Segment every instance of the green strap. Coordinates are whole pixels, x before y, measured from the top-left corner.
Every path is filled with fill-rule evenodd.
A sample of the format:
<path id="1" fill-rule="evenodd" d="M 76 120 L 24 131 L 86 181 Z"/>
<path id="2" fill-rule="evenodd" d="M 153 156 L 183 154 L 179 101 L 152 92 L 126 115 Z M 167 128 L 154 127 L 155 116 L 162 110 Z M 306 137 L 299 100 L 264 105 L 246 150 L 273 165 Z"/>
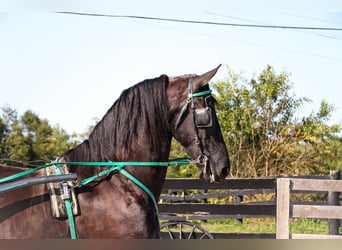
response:
<path id="1" fill-rule="evenodd" d="M 48 164 L 47 164 L 30 169 L 16 174 L 6 177 L 0 179 L 0 183 L 8 182 L 9 181 L 25 176 L 33 173 L 37 171 L 51 166 L 55 164 L 54 163 L 50 163 Z"/>
<path id="2" fill-rule="evenodd" d="M 121 164 L 122 165 L 114 166 L 111 168 L 103 171 L 96 175 L 84 179 L 80 181 L 79 185 L 82 186 L 83 186 L 93 181 L 99 177 L 103 176 L 112 172 L 117 171 L 121 174 L 125 176 L 149 195 L 153 202 L 157 213 L 158 213 L 158 208 L 156 200 L 153 193 L 151 192 L 149 188 L 145 185 L 138 179 L 132 175 L 124 169 L 125 165 Z"/>
<path id="3" fill-rule="evenodd" d="M 117 170 L 119 167 L 120 166 L 115 166 L 114 168 L 114 166 L 109 169 L 103 171 L 98 174 L 84 179 L 79 182 L 79 186 L 83 186 L 95 180 L 100 177 L 110 173 Z"/>
<path id="4" fill-rule="evenodd" d="M 68 217 L 70 231 L 71 239 L 77 239 L 75 223 L 74 222 L 74 218 L 70 198 L 66 198 L 68 199 L 64 199 L 64 201 Z M 57 161 L 54 162 L 55 168 L 55 170 L 57 175 L 61 175 L 62 173 L 57 163 L 59 162 Z"/>
<path id="5" fill-rule="evenodd" d="M 112 166 L 112 167 L 103 171 L 98 174 L 84 179 L 80 181 L 79 185 L 83 186 L 91 182 L 100 177 L 115 171 L 117 171 L 126 177 L 147 193 L 152 200 L 157 214 L 158 214 L 158 205 L 153 193 L 150 190 L 150 189 L 139 180 L 124 169 L 125 166 L 165 166 L 163 167 L 171 166 L 175 166 L 188 165 L 191 161 L 187 157 L 182 159 L 178 159 L 170 160 L 167 162 L 61 162 L 55 161 L 51 163 L 21 172 L 17 174 L 0 179 L 0 183 L 5 182 L 28 175 L 42 169 L 52 166 L 56 166 L 56 172 L 58 175 L 62 174 L 58 166 L 59 165 L 84 166 L 96 166 L 105 167 Z M 64 200 L 67 212 L 69 223 L 71 239 L 77 239 L 75 224 L 73 215 L 71 202 L 69 198 Z"/>
<path id="6" fill-rule="evenodd" d="M 91 182 L 100 177 L 115 171 L 119 171 L 118 172 L 126 177 L 144 191 L 146 192 L 153 202 L 155 209 L 156 213 L 158 214 L 159 212 L 157 202 L 154 195 L 146 185 L 145 185 L 138 179 L 132 175 L 124 169 L 125 165 L 123 164 L 119 164 L 121 165 L 114 166 L 108 169 L 103 171 L 96 175 L 84 179 L 80 181 L 79 186 L 83 186 Z M 72 225 L 73 221 L 73 217 L 70 218 L 70 213 L 72 216 L 72 211 L 68 213 L 70 228 L 71 233 L 73 228 L 76 226 Z"/>
<path id="7" fill-rule="evenodd" d="M 57 175 L 61 175 L 62 173 L 57 163 L 58 163 L 57 160 L 54 162 L 55 170 Z"/>
<path id="8" fill-rule="evenodd" d="M 189 165 L 191 162 L 191 160 L 187 158 L 182 158 L 180 159 L 176 159 L 170 160 L 166 162 L 54 162 L 50 163 L 40 166 L 9 176 L 0 179 L 0 183 L 8 182 L 13 180 L 33 173 L 39 170 L 55 165 L 60 165 L 64 164 L 72 166 L 83 166 L 88 167 L 92 166 L 105 167 L 117 165 L 134 166 L 163 166 L 167 167 L 168 166 L 173 167 L 185 165 Z"/>
<path id="9" fill-rule="evenodd" d="M 159 214 L 159 212 L 157 202 L 154 195 L 146 185 L 145 185 L 139 180 L 124 169 L 122 168 L 118 169 L 118 170 L 121 174 L 125 176 L 135 184 L 148 194 L 149 196 L 152 200 L 154 204 L 155 209 L 157 214 Z"/>
<path id="10" fill-rule="evenodd" d="M 72 212 L 72 207 L 70 199 L 66 199 L 65 202 L 65 204 L 67 212 L 69 222 L 69 226 L 70 230 L 71 239 L 77 239 L 76 229 L 74 221 L 73 210 Z"/>
<path id="11" fill-rule="evenodd" d="M 212 93 L 212 90 L 206 90 L 208 91 L 204 91 L 191 94 L 190 98 L 191 97 L 198 97 L 210 94 Z"/>

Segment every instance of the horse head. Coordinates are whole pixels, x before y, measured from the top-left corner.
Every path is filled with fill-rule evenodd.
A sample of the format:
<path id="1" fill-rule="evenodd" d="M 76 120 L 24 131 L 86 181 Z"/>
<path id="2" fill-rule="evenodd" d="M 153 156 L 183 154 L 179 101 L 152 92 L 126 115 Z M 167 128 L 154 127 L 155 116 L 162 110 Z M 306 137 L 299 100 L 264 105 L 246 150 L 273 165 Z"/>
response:
<path id="1" fill-rule="evenodd" d="M 222 181 L 228 175 L 230 168 L 230 164 L 227 149 L 225 145 L 218 120 L 215 109 L 215 101 L 211 94 L 208 83 L 216 73 L 220 65 L 216 68 L 201 75 L 184 75 L 169 78 L 169 84 L 167 90 L 169 109 L 169 114 L 172 134 L 176 139 L 186 150 L 188 154 L 192 159 L 192 162 L 196 163 L 200 172 L 200 178 L 208 182 L 215 182 Z"/>

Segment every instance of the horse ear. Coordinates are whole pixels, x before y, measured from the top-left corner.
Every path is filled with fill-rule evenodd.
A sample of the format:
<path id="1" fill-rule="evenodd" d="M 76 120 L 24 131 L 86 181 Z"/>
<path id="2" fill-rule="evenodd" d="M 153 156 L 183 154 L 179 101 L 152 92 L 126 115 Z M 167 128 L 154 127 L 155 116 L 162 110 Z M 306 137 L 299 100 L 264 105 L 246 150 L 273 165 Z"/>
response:
<path id="1" fill-rule="evenodd" d="M 199 76 L 197 76 L 195 77 L 193 83 L 195 91 L 197 88 L 197 90 L 204 86 L 204 85 L 208 84 L 208 83 L 214 76 L 217 72 L 221 65 L 221 64 L 215 68 Z"/>

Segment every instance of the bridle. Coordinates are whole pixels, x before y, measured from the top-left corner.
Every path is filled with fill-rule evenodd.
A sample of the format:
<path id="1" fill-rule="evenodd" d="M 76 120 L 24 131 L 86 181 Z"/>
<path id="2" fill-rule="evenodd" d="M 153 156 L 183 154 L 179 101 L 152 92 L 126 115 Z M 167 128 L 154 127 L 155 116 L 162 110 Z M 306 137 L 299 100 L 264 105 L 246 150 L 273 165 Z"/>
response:
<path id="1" fill-rule="evenodd" d="M 198 128 L 205 128 L 212 127 L 212 111 L 207 102 L 207 98 L 212 96 L 211 95 L 212 90 L 209 90 L 193 93 L 193 81 L 194 75 L 190 75 L 188 82 L 188 92 L 187 101 L 182 108 L 178 117 L 175 123 L 175 129 L 177 129 L 184 119 L 184 115 L 185 115 L 188 109 L 188 105 L 190 105 L 192 113 L 192 118 L 195 135 L 195 142 L 197 146 L 199 151 L 199 155 L 197 159 L 190 162 L 195 163 L 205 166 L 204 167 L 205 170 L 209 159 L 208 155 L 204 154 L 203 145 L 199 137 Z M 207 96 L 204 98 L 206 106 L 207 107 L 195 109 L 194 97 L 200 97 L 202 96 Z"/>

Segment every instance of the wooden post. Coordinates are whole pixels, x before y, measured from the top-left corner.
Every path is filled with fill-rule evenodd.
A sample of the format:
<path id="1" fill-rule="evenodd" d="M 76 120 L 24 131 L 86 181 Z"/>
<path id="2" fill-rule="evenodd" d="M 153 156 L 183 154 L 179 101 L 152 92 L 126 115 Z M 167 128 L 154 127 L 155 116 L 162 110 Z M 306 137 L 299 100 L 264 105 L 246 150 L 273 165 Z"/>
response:
<path id="1" fill-rule="evenodd" d="M 276 224 L 276 238 L 279 239 L 289 239 L 290 235 L 289 228 L 290 206 L 290 179 L 284 178 L 278 178 L 277 181 L 277 203 Z"/>
<path id="2" fill-rule="evenodd" d="M 330 219 L 328 220 L 329 228 L 329 235 L 337 235 L 339 234 L 340 220 L 338 219 Z M 327 201 L 329 205 L 339 205 L 339 192 L 328 192 L 328 196 Z M 331 171 L 330 172 L 330 179 L 337 180 L 338 180 L 341 178 L 339 170 L 333 170 Z"/>
<path id="3" fill-rule="evenodd" d="M 243 201 L 243 195 L 239 195 L 235 197 L 237 198 L 236 199 L 237 203 L 242 203 Z M 238 224 L 241 224 L 243 223 L 243 218 L 239 219 L 236 220 L 240 223 Z"/>
<path id="4" fill-rule="evenodd" d="M 207 198 L 202 198 L 201 201 L 202 204 L 207 204 L 208 202 Z M 208 191 L 207 189 L 202 189 L 201 192 L 202 195 L 204 195 L 209 192 Z"/>
<path id="5" fill-rule="evenodd" d="M 201 201 L 202 204 L 207 204 L 208 202 L 207 198 L 202 198 Z M 204 195 L 209 191 L 206 189 L 202 189 L 201 192 L 202 195 Z M 201 220 L 202 223 L 207 223 L 207 220 Z"/>

